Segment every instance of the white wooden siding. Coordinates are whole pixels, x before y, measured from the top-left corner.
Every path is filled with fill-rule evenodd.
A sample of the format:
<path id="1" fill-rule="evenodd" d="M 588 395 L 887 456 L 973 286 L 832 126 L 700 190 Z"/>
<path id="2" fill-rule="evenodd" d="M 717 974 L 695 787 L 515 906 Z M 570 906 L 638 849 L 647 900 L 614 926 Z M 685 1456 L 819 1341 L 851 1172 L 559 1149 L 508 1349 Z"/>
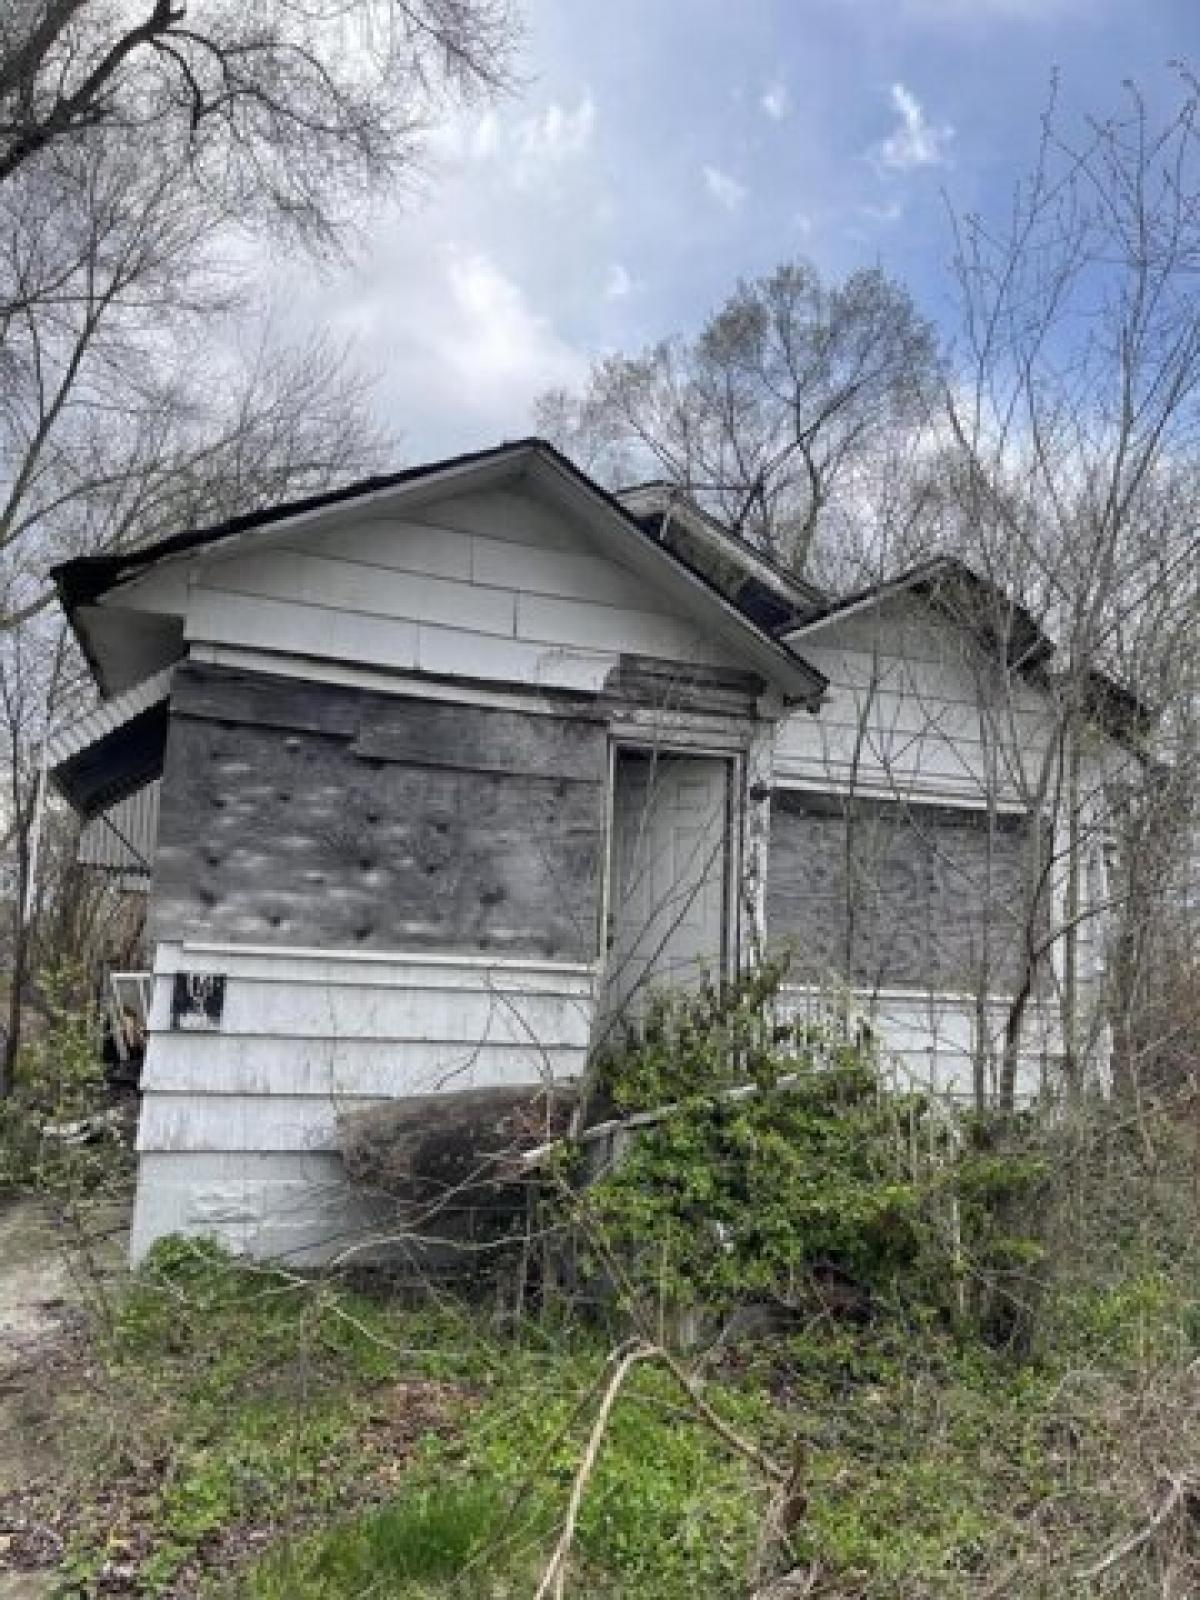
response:
<path id="1" fill-rule="evenodd" d="M 388 1213 L 348 1187 L 339 1155 L 316 1151 L 309 1153 L 146 1152 L 141 1155 L 130 1248 L 133 1261 L 138 1263 L 156 1240 L 175 1233 L 216 1238 L 234 1252 L 304 1265 L 323 1261 L 387 1229 Z"/>
<path id="2" fill-rule="evenodd" d="M 233 1247 L 271 1254 L 280 1248 L 317 1252 L 327 1229 L 346 1236 L 362 1223 L 362 1200 L 344 1187 L 340 1212 L 334 1192 L 338 1184 L 337 1126 L 340 1115 L 397 1097 L 446 1090 L 571 1080 L 582 1071 L 592 1021 L 594 972 L 588 964 L 474 961 L 467 959 L 167 943 L 158 948 L 138 1143 L 141 1161 L 132 1251 L 136 1259 L 167 1231 L 213 1232 Z M 224 1011 L 218 1032 L 171 1031 L 171 992 L 176 971 L 223 973 L 227 979 Z M 256 1163 L 270 1155 L 276 1162 L 269 1178 L 258 1178 Z M 304 1176 L 317 1160 L 319 1183 Z M 279 1211 L 285 1193 L 290 1211 Z"/>
<path id="3" fill-rule="evenodd" d="M 145 609 L 179 608 L 185 616 L 185 635 L 190 643 L 250 647 L 401 670 L 577 689 L 599 689 L 620 653 L 648 654 L 683 663 L 726 664 L 729 646 L 679 615 L 678 601 L 614 557 L 593 547 L 583 531 L 524 494 L 494 490 L 459 496 L 415 513 L 417 519 L 364 520 L 339 533 L 302 527 L 270 536 L 253 550 L 218 547 L 199 561 L 184 585 L 177 569 L 149 575 L 114 592 L 111 604 Z"/>
<path id="4" fill-rule="evenodd" d="M 889 792 L 914 798 L 963 798 L 981 806 L 998 799 L 1016 806 L 1026 803 L 1038 778 L 1051 722 L 1042 693 L 1023 683 L 1008 683 L 983 706 L 980 696 L 988 694 L 968 653 L 970 647 L 961 628 L 932 616 L 919 599 L 900 597 L 870 613 L 832 621 L 811 636 L 800 636 L 796 646 L 831 682 L 819 716 L 794 711 L 781 722 L 775 752 L 775 780 L 820 782 L 837 791 L 856 785 L 871 793 Z"/>
<path id="5" fill-rule="evenodd" d="M 871 993 L 851 990 L 835 995 L 814 986 L 789 985 L 780 994 L 780 1009 L 784 1015 L 819 1021 L 847 1015 L 869 1022 L 875 1030 L 881 1047 L 884 1070 L 899 1091 L 929 1092 L 965 1104 L 971 1100 L 977 1043 L 982 1045 L 984 1058 L 993 1061 L 993 1078 L 1000 1062 L 1006 1005 L 998 996 L 985 1007 L 987 1037 L 981 1040 L 975 998 L 969 995 L 923 994 L 912 991 L 888 990 Z M 1062 1044 L 1053 1007 L 1033 1004 L 1027 1011 L 1018 1068 L 1017 1095 L 1027 1102 L 1058 1081 L 1052 1066 Z M 994 1098 L 995 1083 L 988 1086 Z"/>

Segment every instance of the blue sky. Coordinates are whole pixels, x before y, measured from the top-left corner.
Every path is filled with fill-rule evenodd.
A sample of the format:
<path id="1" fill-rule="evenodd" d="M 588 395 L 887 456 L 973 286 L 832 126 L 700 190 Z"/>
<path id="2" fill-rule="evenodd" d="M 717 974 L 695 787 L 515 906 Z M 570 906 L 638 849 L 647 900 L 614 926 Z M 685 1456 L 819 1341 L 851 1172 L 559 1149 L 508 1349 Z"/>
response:
<path id="1" fill-rule="evenodd" d="M 432 140 L 430 172 L 413 193 L 367 218 L 362 251 L 352 266 L 284 279 L 289 313 L 351 340 L 378 382 L 378 407 L 408 459 L 446 453 L 529 432 L 531 398 L 548 384 L 577 382 L 593 356 L 694 327 L 737 281 L 798 253 L 832 276 L 876 262 L 906 282 L 925 312 L 950 328 L 954 316 L 947 207 L 1002 213 L 1033 152 L 1054 71 L 1067 118 L 1119 111 L 1123 79 L 1134 78 L 1152 106 L 1168 106 L 1179 94 L 1172 59 L 1200 64 L 1200 0 L 629 0 L 528 0 L 522 92 L 494 110 L 458 116 Z"/>

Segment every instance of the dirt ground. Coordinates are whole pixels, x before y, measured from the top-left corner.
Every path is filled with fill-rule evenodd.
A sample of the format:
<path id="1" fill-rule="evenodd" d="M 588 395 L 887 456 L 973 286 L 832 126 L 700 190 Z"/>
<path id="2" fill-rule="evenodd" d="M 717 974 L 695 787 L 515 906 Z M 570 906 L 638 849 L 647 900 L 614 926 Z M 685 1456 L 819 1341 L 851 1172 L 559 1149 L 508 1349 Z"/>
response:
<path id="1" fill-rule="evenodd" d="M 0 1600 L 41 1600 L 52 1593 L 54 1583 L 46 1569 L 56 1556 L 55 1531 L 34 1524 L 24 1512 L 25 1498 L 35 1499 L 38 1483 L 60 1475 L 65 1465 L 56 1448 L 55 1407 L 65 1390 L 83 1383 L 88 1305 L 72 1234 L 43 1203 L 33 1199 L 0 1201 Z M 129 1208 L 123 1201 L 103 1217 L 89 1220 L 90 1249 L 104 1276 L 116 1279 L 123 1272 Z"/>

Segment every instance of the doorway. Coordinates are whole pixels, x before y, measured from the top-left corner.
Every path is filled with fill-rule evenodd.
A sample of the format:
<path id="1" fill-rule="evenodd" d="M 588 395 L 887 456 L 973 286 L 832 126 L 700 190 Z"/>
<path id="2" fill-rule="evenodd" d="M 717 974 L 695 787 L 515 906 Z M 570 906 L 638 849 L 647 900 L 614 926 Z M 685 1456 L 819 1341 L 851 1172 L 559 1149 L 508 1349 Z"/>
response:
<path id="1" fill-rule="evenodd" d="M 732 757 L 618 746 L 614 756 L 605 993 L 602 1011 L 608 1026 L 619 1020 L 636 1020 L 653 988 L 695 988 L 706 973 L 718 979 L 726 975 L 730 965 L 731 846 L 735 762 Z"/>

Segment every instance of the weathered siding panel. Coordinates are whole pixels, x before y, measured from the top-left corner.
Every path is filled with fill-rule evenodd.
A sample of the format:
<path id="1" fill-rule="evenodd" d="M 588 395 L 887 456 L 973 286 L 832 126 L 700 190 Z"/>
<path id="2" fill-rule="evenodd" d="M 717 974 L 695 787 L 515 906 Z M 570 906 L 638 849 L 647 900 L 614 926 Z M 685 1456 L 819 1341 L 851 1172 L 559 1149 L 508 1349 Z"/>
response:
<path id="1" fill-rule="evenodd" d="M 558 686 L 598 685 L 594 655 L 599 652 L 610 670 L 620 652 L 652 654 L 682 662 L 721 664 L 728 651 L 678 614 L 677 604 L 613 556 L 593 548 L 582 533 L 529 498 L 495 490 L 456 498 L 405 519 L 366 521 L 334 539 L 320 531 L 288 531 L 264 549 L 218 553 L 201 568 L 187 601 L 186 637 L 193 642 L 251 646 L 408 670 Z"/>
<path id="2" fill-rule="evenodd" d="M 317 1151 L 306 1153 L 142 1152 L 130 1244 L 132 1261 L 139 1262 L 157 1239 L 174 1234 L 213 1237 L 235 1252 L 300 1264 L 326 1260 L 341 1250 L 360 1244 L 385 1225 L 388 1218 L 347 1185 L 341 1158 L 335 1153 Z"/>
<path id="3" fill-rule="evenodd" d="M 597 949 L 605 823 L 605 731 L 603 723 L 453 706 L 324 685 L 304 685 L 192 665 L 181 669 L 168 747 L 153 907 L 155 937 L 378 949 L 408 949 L 591 960 Z M 442 738 L 433 752 L 426 735 L 432 711 Z M 514 771 L 518 746 L 529 762 L 525 773 Z"/>
<path id="4" fill-rule="evenodd" d="M 1042 694 L 1019 679 L 999 680 L 959 628 L 931 616 L 923 603 L 912 598 L 894 601 L 872 613 L 836 620 L 797 641 L 797 647 L 831 682 L 819 717 L 794 712 L 781 723 L 776 752 L 777 778 L 914 795 L 959 796 L 980 805 L 986 797 L 1027 805 L 1041 776 L 1052 722 Z"/>
<path id="5" fill-rule="evenodd" d="M 1002 1001 L 993 1001 L 983 1008 L 983 1024 L 974 996 L 848 989 L 833 995 L 828 988 L 791 983 L 780 995 L 780 1011 L 785 1015 L 843 1027 L 847 1018 L 869 1023 L 879 1045 L 884 1076 L 900 1092 L 927 1092 L 965 1104 L 972 1100 L 977 1059 L 982 1061 L 987 1092 L 995 1099 L 1006 1011 Z M 1061 1035 L 1052 1006 L 1037 1003 L 1026 1014 L 1018 1067 L 1017 1098 L 1030 1101 L 1058 1083 Z"/>
<path id="6" fill-rule="evenodd" d="M 400 1096 L 487 1087 L 568 1082 L 582 1072 L 591 1025 L 595 976 L 590 964 L 499 964 L 407 953 L 374 956 L 354 950 L 319 952 L 171 942 L 159 945 L 139 1133 L 140 1171 L 132 1250 L 136 1259 L 166 1232 L 207 1233 L 260 1255 L 294 1252 L 317 1255 L 360 1239 L 373 1222 L 368 1204 L 346 1184 L 337 1152 L 340 1116 Z M 171 992 L 176 971 L 221 973 L 227 980 L 220 1028 L 200 1033 L 170 1028 Z"/>

